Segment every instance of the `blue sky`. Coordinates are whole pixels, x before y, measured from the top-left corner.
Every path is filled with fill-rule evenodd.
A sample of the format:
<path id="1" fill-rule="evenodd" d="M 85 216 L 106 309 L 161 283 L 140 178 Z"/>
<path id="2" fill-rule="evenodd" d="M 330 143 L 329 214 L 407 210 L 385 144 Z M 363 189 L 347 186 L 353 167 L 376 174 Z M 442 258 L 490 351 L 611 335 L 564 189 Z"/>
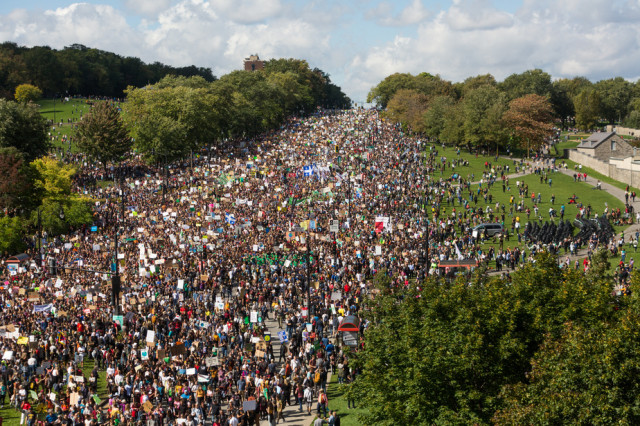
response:
<path id="1" fill-rule="evenodd" d="M 468 77 L 488 73 L 500 80 L 511 74 L 538 67 L 558 78 L 581 75 L 593 80 L 619 76 L 635 81 L 640 74 L 640 0 L 380 0 L 376 1 L 298 0 L 90 0 L 82 3 L 60 0 L 3 0 L 0 4 L 0 39 L 28 46 L 45 45 L 58 48 L 77 43 L 130 56 L 137 56 L 148 62 L 159 61 L 177 66 L 192 65 L 211 67 L 217 76 L 242 67 L 242 58 L 257 52 L 262 58 L 287 57 L 301 58 L 330 74 L 333 80 L 355 101 L 364 101 L 370 88 L 393 72 L 432 73 L 452 81 L 461 81 Z"/>

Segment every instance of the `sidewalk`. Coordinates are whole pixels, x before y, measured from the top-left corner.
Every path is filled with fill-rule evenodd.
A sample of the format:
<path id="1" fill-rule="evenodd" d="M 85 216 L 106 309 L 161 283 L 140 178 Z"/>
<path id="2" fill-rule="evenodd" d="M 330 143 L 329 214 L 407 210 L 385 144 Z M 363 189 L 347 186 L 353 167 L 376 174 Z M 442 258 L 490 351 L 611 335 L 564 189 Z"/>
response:
<path id="1" fill-rule="evenodd" d="M 303 411 L 298 411 L 299 405 L 287 405 L 284 409 L 284 422 L 280 422 L 279 424 L 285 424 L 289 426 L 310 426 L 316 417 L 315 412 L 316 407 L 315 398 L 312 407 L 312 414 L 307 414 L 306 404 L 303 404 Z M 267 330 L 271 332 L 273 351 L 275 358 L 278 359 L 281 345 L 277 333 L 282 330 L 278 326 L 277 320 L 271 314 L 270 317 L 265 323 Z M 263 419 L 260 423 L 261 426 L 269 426 L 269 422 Z M 331 379 L 331 372 L 329 369 L 327 376 L 327 383 L 329 383 Z M 278 368 L 281 364 L 277 362 Z"/>

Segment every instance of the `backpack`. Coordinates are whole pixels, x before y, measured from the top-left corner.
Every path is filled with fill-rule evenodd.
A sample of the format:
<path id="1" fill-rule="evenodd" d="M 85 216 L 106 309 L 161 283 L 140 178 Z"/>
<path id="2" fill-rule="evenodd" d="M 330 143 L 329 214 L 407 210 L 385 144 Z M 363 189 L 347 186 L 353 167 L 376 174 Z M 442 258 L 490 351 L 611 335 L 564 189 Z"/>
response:
<path id="1" fill-rule="evenodd" d="M 314 383 L 316 383 L 316 384 L 320 382 L 321 377 L 320 372 L 317 371 L 315 374 L 314 379 Z"/>

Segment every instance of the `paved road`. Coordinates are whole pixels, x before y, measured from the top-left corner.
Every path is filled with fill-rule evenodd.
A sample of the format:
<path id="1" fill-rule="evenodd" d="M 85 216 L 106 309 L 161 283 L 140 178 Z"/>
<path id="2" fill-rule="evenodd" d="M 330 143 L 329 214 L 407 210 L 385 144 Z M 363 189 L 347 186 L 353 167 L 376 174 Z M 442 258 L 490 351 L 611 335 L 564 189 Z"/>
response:
<path id="1" fill-rule="evenodd" d="M 315 402 L 312 407 L 312 414 L 308 415 L 304 404 L 303 406 L 303 411 L 299 413 L 297 405 L 286 406 L 284 410 L 284 423 L 280 422 L 279 424 L 285 424 L 289 426 L 310 426 L 315 418 L 314 410 L 316 406 Z M 277 320 L 270 313 L 270 319 L 266 320 L 265 323 L 267 330 L 271 332 L 273 352 L 277 362 L 278 359 L 281 345 L 276 333 L 284 329 L 279 328 Z M 264 420 L 259 423 L 263 426 L 269 426 L 268 420 Z M 329 370 L 327 377 L 327 381 L 329 384 L 331 377 L 331 373 Z M 276 364 L 280 367 L 280 362 Z"/>

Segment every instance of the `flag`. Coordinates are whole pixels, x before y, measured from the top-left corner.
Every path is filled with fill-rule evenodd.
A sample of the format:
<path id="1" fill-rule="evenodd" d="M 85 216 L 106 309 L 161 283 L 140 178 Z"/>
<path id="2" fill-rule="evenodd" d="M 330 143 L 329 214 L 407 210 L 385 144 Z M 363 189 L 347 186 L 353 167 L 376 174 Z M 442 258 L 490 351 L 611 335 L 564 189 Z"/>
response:
<path id="1" fill-rule="evenodd" d="M 209 376 L 202 374 L 198 374 L 198 383 L 208 383 L 210 379 L 209 380 Z"/>
<path id="2" fill-rule="evenodd" d="M 234 225 L 236 222 L 235 216 L 234 215 L 229 213 L 225 213 L 225 221 L 231 225 Z"/>
<path id="3" fill-rule="evenodd" d="M 43 312 L 50 312 L 53 307 L 53 304 L 47 304 L 45 305 L 34 305 L 34 313 Z"/>
<path id="4" fill-rule="evenodd" d="M 384 229 L 388 227 L 389 223 L 389 217 L 376 217 L 374 223 L 374 228 L 376 233 L 380 233 L 384 231 Z"/>
<path id="5" fill-rule="evenodd" d="M 458 246 L 457 247 L 457 243 L 454 243 L 455 248 L 457 256 L 458 256 L 458 260 L 464 260 L 464 257 L 461 252 Z"/>
<path id="6" fill-rule="evenodd" d="M 313 175 L 313 166 L 304 166 L 303 168 L 303 172 L 305 177 L 309 177 Z"/>

